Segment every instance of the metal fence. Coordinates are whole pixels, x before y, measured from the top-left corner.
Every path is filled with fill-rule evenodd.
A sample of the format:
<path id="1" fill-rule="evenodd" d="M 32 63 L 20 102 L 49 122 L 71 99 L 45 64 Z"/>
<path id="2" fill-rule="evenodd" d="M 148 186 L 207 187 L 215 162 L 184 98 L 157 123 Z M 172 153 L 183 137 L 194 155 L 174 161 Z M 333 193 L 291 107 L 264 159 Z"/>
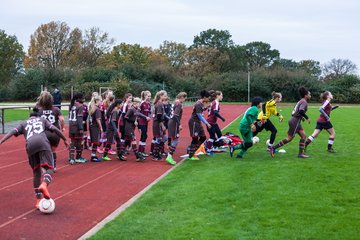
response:
<path id="1" fill-rule="evenodd" d="M 5 123 L 6 125 L 5 116 L 6 110 L 15 109 L 28 109 L 30 113 L 35 106 L 36 105 L 14 105 L 10 106 L 0 106 L 0 121 L 2 129 L 2 134 L 6 133 L 5 132 Z M 69 106 L 69 104 L 63 104 L 59 105 L 53 105 L 57 107 Z"/>

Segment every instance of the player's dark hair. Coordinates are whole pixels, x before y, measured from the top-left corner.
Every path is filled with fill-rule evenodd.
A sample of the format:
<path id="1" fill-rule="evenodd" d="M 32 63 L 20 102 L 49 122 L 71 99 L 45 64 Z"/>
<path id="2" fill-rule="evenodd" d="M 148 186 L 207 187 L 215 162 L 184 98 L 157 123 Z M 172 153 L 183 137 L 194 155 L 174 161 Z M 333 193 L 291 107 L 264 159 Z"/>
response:
<path id="1" fill-rule="evenodd" d="M 211 102 L 216 99 L 216 91 L 214 90 L 210 90 L 208 91 L 210 95 L 209 100 Z"/>
<path id="2" fill-rule="evenodd" d="M 326 100 L 328 97 L 330 93 L 329 91 L 326 91 L 322 93 L 321 94 L 320 96 L 321 100 Z"/>
<path id="3" fill-rule="evenodd" d="M 110 118 L 110 117 L 114 108 L 119 105 L 123 102 L 121 99 L 116 99 L 109 107 L 107 111 L 106 116 L 109 120 Z"/>
<path id="4" fill-rule="evenodd" d="M 210 95 L 209 91 L 205 90 L 202 90 L 200 93 L 201 98 L 209 98 L 210 96 Z"/>
<path id="5" fill-rule="evenodd" d="M 304 96 L 306 95 L 310 92 L 304 87 L 300 87 L 298 90 L 300 97 L 302 98 L 306 97 Z"/>
<path id="6" fill-rule="evenodd" d="M 251 106 L 258 106 L 259 104 L 259 103 L 263 102 L 263 98 L 259 97 L 254 97 L 251 101 Z"/>
<path id="7" fill-rule="evenodd" d="M 30 112 L 30 117 L 35 116 L 33 117 L 37 117 L 40 116 L 39 109 L 36 107 L 35 106 L 32 110 L 31 114 Z"/>
<path id="8" fill-rule="evenodd" d="M 75 101 L 79 100 L 83 100 L 83 94 L 81 93 L 76 93 L 71 100 L 69 108 L 70 111 L 73 106 L 74 106 L 75 102 Z"/>

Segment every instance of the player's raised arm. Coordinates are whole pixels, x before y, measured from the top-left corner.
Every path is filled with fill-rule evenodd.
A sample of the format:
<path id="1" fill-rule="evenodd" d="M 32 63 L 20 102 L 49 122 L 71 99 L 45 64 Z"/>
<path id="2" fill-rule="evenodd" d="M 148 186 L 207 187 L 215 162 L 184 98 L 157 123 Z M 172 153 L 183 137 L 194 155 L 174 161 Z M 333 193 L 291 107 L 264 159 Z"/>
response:
<path id="1" fill-rule="evenodd" d="M 18 133 L 16 129 L 13 129 L 13 130 L 4 136 L 0 141 L 0 145 L 14 135 Z"/>

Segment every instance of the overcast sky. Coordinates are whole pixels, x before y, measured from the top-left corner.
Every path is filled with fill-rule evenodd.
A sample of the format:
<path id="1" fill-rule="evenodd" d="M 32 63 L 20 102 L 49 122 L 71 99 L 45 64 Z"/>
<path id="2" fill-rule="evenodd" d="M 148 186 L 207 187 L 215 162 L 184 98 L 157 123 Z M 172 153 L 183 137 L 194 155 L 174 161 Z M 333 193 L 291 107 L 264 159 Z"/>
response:
<path id="1" fill-rule="evenodd" d="M 57 1 L 43 0 L 0 0 L 0 29 L 4 30 L 9 35 L 16 35 L 20 43 L 24 46 L 24 51 L 28 49 L 30 37 L 40 25 L 53 21 L 64 21 L 72 28 L 78 27 L 83 30 L 98 27 L 115 39 L 117 44 L 126 43 L 157 48 L 166 40 L 191 45 L 195 36 L 208 29 L 228 30 L 232 36 L 232 40 L 237 44 L 242 45 L 254 41 L 262 41 L 270 44 L 272 48 L 279 50 L 282 58 L 291 59 L 297 61 L 309 59 L 319 61 L 323 64 L 334 58 L 349 59 L 360 68 L 360 0 L 297 0 L 275 0 L 239 1 L 223 0 L 219 1 L 191 0 L 64 0 Z"/>

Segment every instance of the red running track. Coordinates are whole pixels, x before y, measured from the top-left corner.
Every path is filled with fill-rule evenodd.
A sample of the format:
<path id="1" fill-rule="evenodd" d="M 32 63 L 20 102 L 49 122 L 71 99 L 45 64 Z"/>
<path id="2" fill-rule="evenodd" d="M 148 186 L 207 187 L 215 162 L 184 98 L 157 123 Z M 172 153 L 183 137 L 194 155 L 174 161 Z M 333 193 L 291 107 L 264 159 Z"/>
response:
<path id="1" fill-rule="evenodd" d="M 164 161 L 155 162 L 149 157 L 142 163 L 136 162 L 133 154 L 129 157 L 127 162 L 118 161 L 113 155 L 113 161 L 95 163 L 91 162 L 72 166 L 67 163 L 68 153 L 62 142 L 57 151 L 58 161 L 58 170 L 55 174 L 53 183 L 49 186 L 49 190 L 56 203 L 56 211 L 50 215 L 46 215 L 34 209 L 35 199 L 32 184 L 32 172 L 28 164 L 24 137 L 11 138 L 0 147 L 0 239 L 77 239 L 134 196 L 172 167 Z M 192 108 L 187 106 L 184 110 L 182 123 L 184 128 L 181 133 L 180 140 L 174 159 L 180 161 L 179 156 L 186 153 L 186 147 L 191 141 L 187 124 Z M 228 105 L 222 104 L 221 111 L 227 122 L 219 122 L 221 129 L 228 124 L 246 110 L 246 105 Z M 83 155 L 89 159 L 90 151 L 85 150 Z M 148 140 L 153 138 L 150 133 Z"/>

